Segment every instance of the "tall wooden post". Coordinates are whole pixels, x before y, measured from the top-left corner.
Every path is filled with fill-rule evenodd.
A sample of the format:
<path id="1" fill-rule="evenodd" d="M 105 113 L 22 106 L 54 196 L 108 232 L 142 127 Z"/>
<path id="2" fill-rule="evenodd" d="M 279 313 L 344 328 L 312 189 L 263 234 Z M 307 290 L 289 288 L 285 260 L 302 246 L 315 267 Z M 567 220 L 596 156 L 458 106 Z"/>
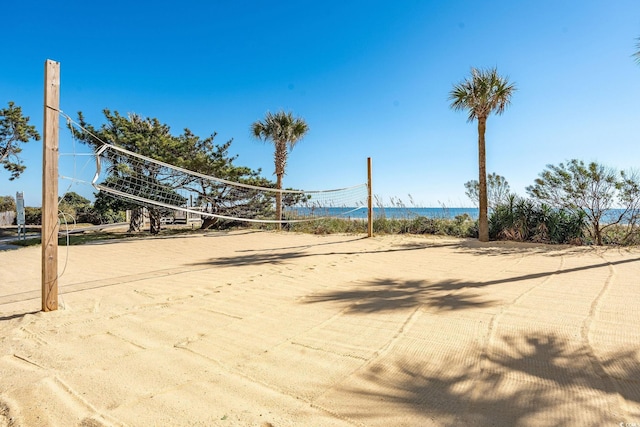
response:
<path id="1" fill-rule="evenodd" d="M 368 237 L 373 237 L 373 213 L 372 190 L 372 161 L 370 156 L 367 160 L 368 172 Z"/>
<path id="2" fill-rule="evenodd" d="M 41 238 L 42 244 L 42 310 L 46 312 L 56 310 L 58 306 L 58 233 L 59 229 L 58 218 L 58 168 L 59 134 L 59 105 L 60 83 L 60 63 L 48 59 L 45 64 L 43 147 L 42 220 Z"/>

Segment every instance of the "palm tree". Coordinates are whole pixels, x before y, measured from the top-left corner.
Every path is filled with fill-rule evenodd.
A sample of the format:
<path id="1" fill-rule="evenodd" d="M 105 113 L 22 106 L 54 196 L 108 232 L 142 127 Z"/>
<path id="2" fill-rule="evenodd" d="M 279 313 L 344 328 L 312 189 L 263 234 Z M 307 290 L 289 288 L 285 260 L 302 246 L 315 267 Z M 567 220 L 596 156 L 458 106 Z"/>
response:
<path id="1" fill-rule="evenodd" d="M 449 95 L 450 107 L 455 110 L 468 110 L 468 122 L 472 122 L 475 118 L 478 122 L 479 187 L 479 240 L 485 242 L 489 240 L 487 205 L 487 185 L 485 140 L 486 120 L 491 113 L 502 114 L 510 102 L 512 94 L 516 91 L 515 85 L 499 75 L 496 68 L 488 69 L 478 69 L 471 67 L 471 77 L 454 86 Z"/>
<path id="2" fill-rule="evenodd" d="M 275 147 L 275 173 L 277 178 L 276 185 L 278 190 L 282 190 L 282 178 L 285 173 L 288 151 L 292 149 L 305 135 L 310 128 L 302 118 L 294 118 L 291 112 L 280 111 L 274 114 L 267 112 L 264 121 L 256 121 L 251 126 L 251 133 L 253 137 L 265 141 L 271 140 Z M 282 218 L 282 192 L 276 193 L 276 217 L 279 222 Z"/>

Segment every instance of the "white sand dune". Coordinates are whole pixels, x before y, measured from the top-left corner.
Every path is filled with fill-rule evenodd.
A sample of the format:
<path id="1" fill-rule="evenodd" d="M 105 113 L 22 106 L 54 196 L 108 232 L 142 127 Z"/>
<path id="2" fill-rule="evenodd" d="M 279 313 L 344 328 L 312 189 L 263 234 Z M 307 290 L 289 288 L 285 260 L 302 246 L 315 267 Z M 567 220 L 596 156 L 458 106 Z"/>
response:
<path id="1" fill-rule="evenodd" d="M 325 236 L 247 231 L 181 237 L 138 239 L 60 248 L 60 310 L 44 314 L 40 309 L 40 247 L 0 252 L 0 426 L 452 426 L 614 426 L 640 422 L 640 250 L 489 243 L 445 238 L 398 236 Z"/>

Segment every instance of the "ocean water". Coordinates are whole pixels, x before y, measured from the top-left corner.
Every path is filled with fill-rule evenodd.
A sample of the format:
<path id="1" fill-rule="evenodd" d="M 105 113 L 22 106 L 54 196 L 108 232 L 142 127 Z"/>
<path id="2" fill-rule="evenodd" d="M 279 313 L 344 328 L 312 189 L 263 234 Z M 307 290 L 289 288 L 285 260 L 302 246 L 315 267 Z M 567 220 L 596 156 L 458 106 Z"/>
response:
<path id="1" fill-rule="evenodd" d="M 408 207 L 373 207 L 374 218 L 405 219 L 410 219 L 420 216 L 430 218 L 436 218 L 453 219 L 460 215 L 467 214 L 474 220 L 478 220 L 479 212 L 478 208 L 444 207 L 432 207 L 428 208 Z M 314 210 L 313 215 L 322 216 L 340 217 L 348 219 L 367 219 L 367 207 L 352 208 L 346 207 L 344 208 L 323 208 Z M 617 221 L 618 218 L 624 211 L 620 209 L 610 209 L 602 216 L 601 223 L 604 224 Z M 293 209 L 301 215 L 306 216 L 311 214 L 312 209 L 308 208 L 299 208 Z M 625 219 L 620 223 L 625 224 Z"/>
<path id="2" fill-rule="evenodd" d="M 439 207 L 435 208 L 397 207 L 374 207 L 373 212 L 374 218 L 409 219 L 421 216 L 431 218 L 440 218 L 453 219 L 459 215 L 467 214 L 474 220 L 478 218 L 478 208 L 447 208 Z M 344 207 L 346 208 L 322 208 L 313 214 L 323 216 L 340 217 L 348 219 L 367 219 L 368 211 L 366 207 L 352 208 Z M 311 210 L 308 208 L 293 209 L 301 215 L 309 215 Z"/>
<path id="3" fill-rule="evenodd" d="M 419 216 L 430 218 L 436 218 L 453 219 L 457 216 L 467 214 L 474 220 L 478 218 L 479 214 L 478 208 L 450 208 L 446 207 L 416 208 L 415 207 L 407 208 L 391 207 L 393 208 L 374 208 L 374 218 L 382 217 L 391 218 L 412 218 Z M 366 216 L 366 209 L 365 211 L 365 218 Z"/>

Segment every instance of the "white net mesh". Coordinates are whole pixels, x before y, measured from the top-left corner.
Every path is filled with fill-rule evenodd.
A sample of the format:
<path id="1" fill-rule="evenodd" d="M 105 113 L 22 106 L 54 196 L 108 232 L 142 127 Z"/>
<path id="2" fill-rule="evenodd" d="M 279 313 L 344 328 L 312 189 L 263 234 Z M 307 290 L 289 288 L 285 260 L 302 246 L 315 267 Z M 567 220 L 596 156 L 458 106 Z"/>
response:
<path id="1" fill-rule="evenodd" d="M 105 144 L 96 152 L 97 172 L 92 182 L 93 186 L 104 193 L 149 207 L 161 208 L 169 212 L 182 212 L 192 216 L 211 217 L 236 221 L 275 223 L 284 223 L 306 221 L 324 217 L 365 218 L 367 210 L 367 183 L 341 189 L 317 191 L 281 190 L 238 183 L 190 171 L 128 151 L 117 146 Z M 283 219 L 276 218 L 275 201 L 278 192 L 282 194 Z"/>

